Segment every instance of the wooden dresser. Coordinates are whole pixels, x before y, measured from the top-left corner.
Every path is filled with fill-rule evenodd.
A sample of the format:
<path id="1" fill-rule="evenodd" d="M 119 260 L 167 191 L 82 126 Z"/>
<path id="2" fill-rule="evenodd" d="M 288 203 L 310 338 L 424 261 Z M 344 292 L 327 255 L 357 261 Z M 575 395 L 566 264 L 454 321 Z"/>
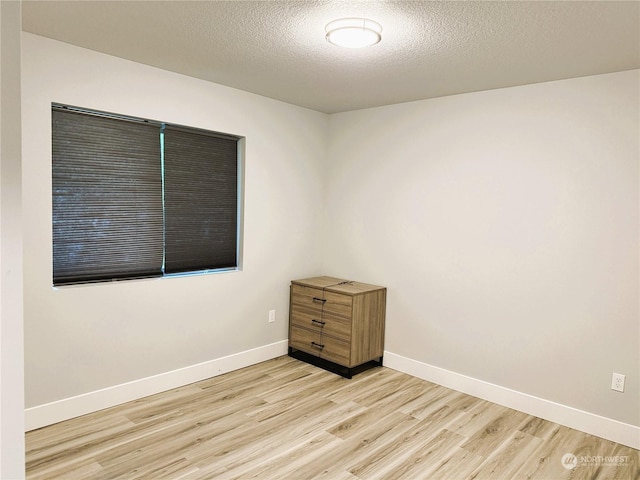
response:
<path id="1" fill-rule="evenodd" d="M 348 378 L 359 371 L 373 365 L 381 365 L 383 356 L 386 302 L 386 288 L 327 276 L 316 277 L 291 281 L 290 297 L 289 355 L 325 368 Z"/>

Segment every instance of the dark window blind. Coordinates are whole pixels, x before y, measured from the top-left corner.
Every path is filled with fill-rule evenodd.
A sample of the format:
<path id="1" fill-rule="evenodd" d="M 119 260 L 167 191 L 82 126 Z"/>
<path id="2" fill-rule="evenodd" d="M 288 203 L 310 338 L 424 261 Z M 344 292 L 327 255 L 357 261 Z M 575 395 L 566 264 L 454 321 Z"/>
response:
<path id="1" fill-rule="evenodd" d="M 99 280 L 161 275 L 163 248 L 162 175 L 160 161 L 160 126 L 151 124 L 92 115 L 53 107 L 52 115 L 53 260 L 53 284 L 73 283 Z"/>
<path id="2" fill-rule="evenodd" d="M 165 261 L 165 273 L 174 273 L 197 270 L 231 268 L 237 266 L 238 178 L 237 138 L 226 137 L 190 129 L 166 126 L 164 132 Z"/>

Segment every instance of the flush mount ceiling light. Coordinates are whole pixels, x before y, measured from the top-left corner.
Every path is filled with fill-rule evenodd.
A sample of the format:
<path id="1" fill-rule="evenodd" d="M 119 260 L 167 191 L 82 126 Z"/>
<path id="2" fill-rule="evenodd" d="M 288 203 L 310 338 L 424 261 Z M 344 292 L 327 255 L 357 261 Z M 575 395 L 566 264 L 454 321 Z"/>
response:
<path id="1" fill-rule="evenodd" d="M 330 43 L 339 46 L 349 48 L 360 48 L 374 45 L 381 41 L 382 26 L 378 22 L 363 18 L 343 18 L 332 21 L 325 26 L 326 36 L 326 40 Z"/>

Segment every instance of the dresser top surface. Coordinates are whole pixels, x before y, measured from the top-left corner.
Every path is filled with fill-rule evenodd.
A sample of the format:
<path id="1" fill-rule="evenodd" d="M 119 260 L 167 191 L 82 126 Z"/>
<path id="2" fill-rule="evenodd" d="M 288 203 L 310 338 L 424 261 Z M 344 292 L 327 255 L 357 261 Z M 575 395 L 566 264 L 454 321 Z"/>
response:
<path id="1" fill-rule="evenodd" d="M 320 276 L 303 279 L 295 280 L 291 281 L 294 284 L 323 289 L 326 291 L 351 295 L 355 295 L 385 289 L 385 287 L 368 284 L 329 276 Z"/>

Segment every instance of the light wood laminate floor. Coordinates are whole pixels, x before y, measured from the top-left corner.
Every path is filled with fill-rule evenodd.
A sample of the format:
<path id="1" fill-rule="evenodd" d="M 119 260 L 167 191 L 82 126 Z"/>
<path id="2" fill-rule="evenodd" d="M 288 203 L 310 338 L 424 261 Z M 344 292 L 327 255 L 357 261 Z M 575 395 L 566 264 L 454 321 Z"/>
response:
<path id="1" fill-rule="evenodd" d="M 27 433 L 27 479 L 286 479 L 356 480 L 361 479 L 443 479 L 550 479 L 640 479 L 639 451 L 470 396 L 382 367 L 366 371 L 349 380 L 285 356 L 220 376 Z M 576 468 L 566 469 L 561 460 L 567 454 L 575 454 Z"/>

